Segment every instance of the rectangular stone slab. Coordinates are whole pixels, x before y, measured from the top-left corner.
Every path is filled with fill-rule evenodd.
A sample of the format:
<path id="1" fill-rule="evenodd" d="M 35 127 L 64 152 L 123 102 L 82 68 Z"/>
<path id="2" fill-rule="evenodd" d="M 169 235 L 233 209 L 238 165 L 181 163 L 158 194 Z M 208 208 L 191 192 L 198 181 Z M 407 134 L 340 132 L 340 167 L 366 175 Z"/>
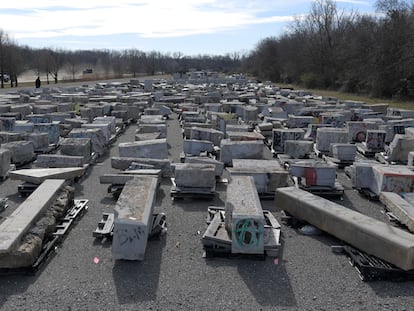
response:
<path id="1" fill-rule="evenodd" d="M 65 180 L 60 179 L 56 180 L 45 180 L 21 205 L 9 216 L 0 225 L 0 254 L 8 253 L 14 249 L 19 244 L 22 237 L 38 219 L 42 214 L 54 201 Z"/>
<path id="2" fill-rule="evenodd" d="M 305 221 L 371 255 L 376 256 L 404 270 L 410 270 L 414 269 L 414 239 L 412 234 L 345 207 L 295 187 L 277 188 L 275 196 L 275 201 L 278 207 L 295 217 Z"/>
<path id="3" fill-rule="evenodd" d="M 34 184 L 40 184 L 48 179 L 59 179 L 70 180 L 81 177 L 84 174 L 85 168 L 74 167 L 72 168 L 49 168 L 29 169 L 25 169 L 10 171 L 9 175 L 10 179 L 15 179 L 25 181 Z"/>
<path id="4" fill-rule="evenodd" d="M 143 260 L 145 255 L 146 246 L 148 238 L 148 234 L 152 226 L 152 218 L 153 208 L 156 199 L 157 185 L 157 178 L 149 177 L 135 177 L 134 179 L 127 181 L 119 197 L 114 210 L 115 219 L 114 224 L 112 248 L 112 253 L 115 260 L 123 259 L 128 260 Z"/>
<path id="5" fill-rule="evenodd" d="M 142 170 L 135 170 L 128 173 L 130 174 L 123 174 L 127 172 L 123 172 L 122 174 L 105 174 L 100 176 L 100 183 L 103 184 L 115 184 L 119 185 L 124 184 L 128 181 L 134 179 L 134 177 L 138 175 L 141 176 L 146 175 L 144 176 L 155 175 L 152 177 L 158 177 L 160 170 L 148 170 L 144 169 Z"/>

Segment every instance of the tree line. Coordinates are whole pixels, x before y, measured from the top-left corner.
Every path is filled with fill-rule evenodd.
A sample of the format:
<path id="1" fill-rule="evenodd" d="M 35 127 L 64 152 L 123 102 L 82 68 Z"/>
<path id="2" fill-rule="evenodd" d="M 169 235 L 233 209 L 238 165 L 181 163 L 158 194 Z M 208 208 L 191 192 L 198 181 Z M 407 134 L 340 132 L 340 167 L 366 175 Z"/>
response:
<path id="1" fill-rule="evenodd" d="M 335 2 L 331 0 L 318 0 L 312 3 L 310 11 L 305 17 L 297 18 L 282 36 L 266 38 L 259 42 L 255 48 L 243 61 L 244 70 L 260 78 L 277 82 L 300 84 L 308 88 L 318 88 L 339 90 L 347 92 L 368 94 L 374 96 L 391 98 L 396 97 L 410 99 L 414 98 L 414 5 L 412 1 L 396 0 L 380 0 L 375 3 L 377 14 L 373 15 L 364 15 L 354 11 L 348 12 L 338 8 Z"/>
<path id="2" fill-rule="evenodd" d="M 156 51 L 144 52 L 137 49 L 129 49 L 120 51 L 116 50 L 78 50 L 74 51 L 61 49 L 52 49 L 48 48 L 36 49 L 26 46 L 22 46 L 11 39 L 9 35 L 0 29 L 0 87 L 4 89 L 5 83 L 1 77 L 5 74 L 10 75 L 10 87 L 18 86 L 20 76 L 23 72 L 30 71 L 37 75 L 45 76 L 47 84 L 52 83 L 58 83 L 62 71 L 70 74 L 70 80 L 74 81 L 86 69 L 97 70 L 103 74 L 103 78 L 119 78 L 127 74 L 136 77 L 141 74 L 153 75 L 160 72 L 165 73 L 186 72 L 191 69 L 202 70 L 209 70 L 223 72 L 236 72 L 240 69 L 242 57 L 237 53 L 231 53 L 221 56 L 204 55 L 186 56 L 180 52 L 170 53 L 161 53 Z"/>

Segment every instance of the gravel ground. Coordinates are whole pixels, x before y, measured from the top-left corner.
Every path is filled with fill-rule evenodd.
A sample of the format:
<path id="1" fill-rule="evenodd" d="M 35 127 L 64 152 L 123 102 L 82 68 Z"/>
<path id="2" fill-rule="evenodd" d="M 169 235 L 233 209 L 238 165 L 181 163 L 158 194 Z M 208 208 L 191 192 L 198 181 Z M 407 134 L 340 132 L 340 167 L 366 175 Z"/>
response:
<path id="1" fill-rule="evenodd" d="M 218 184 L 218 197 L 212 201 L 188 200 L 173 201 L 170 197 L 171 180 L 163 179 L 158 193 L 156 211 L 167 213 L 168 233 L 160 239 L 148 242 L 145 260 L 141 262 L 116 261 L 112 260 L 110 243 L 97 240 L 91 236 L 103 212 L 112 212 L 116 201 L 106 192 L 107 186 L 99 184 L 99 175 L 115 171 L 110 166 L 110 157 L 118 155 L 117 143 L 132 140 L 137 126 L 132 124 L 107 153 L 90 168 L 88 176 L 76 185 L 76 198 L 89 199 L 89 209 L 70 232 L 48 263 L 35 275 L 0 276 L 0 310 L 7 310 L 414 310 L 414 281 L 392 282 L 385 281 L 363 282 L 344 255 L 336 255 L 331 250 L 331 245 L 338 245 L 339 241 L 328 235 L 302 236 L 294 229 L 282 224 L 282 251 L 278 263 L 269 257 L 264 260 L 215 258 L 204 259 L 200 239 L 206 228 L 207 207 L 211 205 L 223 206 L 225 201 L 225 185 Z M 350 182 L 343 173 L 339 173 L 339 178 L 346 190 L 344 200 L 339 203 L 381 219 L 385 219 L 378 204 L 363 199 L 351 186 Z M 168 138 L 170 158 L 177 163 L 182 149 L 182 139 L 176 115 L 168 123 Z M 11 207 L 0 215 L 5 216 L 23 200 L 16 194 L 19 181 L 5 180 L 0 187 L 0 196 L 8 195 Z M 263 208 L 272 211 L 280 222 L 280 211 L 273 200 L 263 200 Z M 266 157 L 271 158 L 270 152 L 266 151 Z"/>

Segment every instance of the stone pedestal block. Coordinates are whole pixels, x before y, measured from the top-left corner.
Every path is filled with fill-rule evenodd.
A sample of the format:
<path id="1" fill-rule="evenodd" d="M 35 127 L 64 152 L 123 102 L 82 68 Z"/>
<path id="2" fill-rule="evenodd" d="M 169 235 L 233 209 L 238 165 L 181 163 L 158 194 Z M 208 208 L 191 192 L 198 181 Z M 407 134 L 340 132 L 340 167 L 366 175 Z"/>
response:
<path id="1" fill-rule="evenodd" d="M 112 247 L 112 252 L 114 260 L 144 260 L 148 236 L 152 226 L 152 216 L 154 205 L 156 200 L 157 182 L 157 178 L 149 177 L 135 177 L 133 180 L 127 181 L 116 203 L 114 211 L 114 223 Z"/>
<path id="2" fill-rule="evenodd" d="M 265 221 L 262 208 L 255 184 L 253 177 L 249 176 L 234 176 L 228 185 L 227 189 L 226 202 L 225 206 L 226 210 L 226 217 L 225 221 L 226 229 L 231 237 L 232 241 L 231 253 L 258 254 L 264 254 L 264 229 Z"/>

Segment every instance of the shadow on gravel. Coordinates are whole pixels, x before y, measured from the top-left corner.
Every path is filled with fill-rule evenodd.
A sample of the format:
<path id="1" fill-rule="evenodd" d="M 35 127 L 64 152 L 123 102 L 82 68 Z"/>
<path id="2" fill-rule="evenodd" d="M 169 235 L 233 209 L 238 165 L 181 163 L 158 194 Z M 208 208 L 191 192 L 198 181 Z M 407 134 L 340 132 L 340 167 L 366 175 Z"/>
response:
<path id="1" fill-rule="evenodd" d="M 236 267 L 239 274 L 254 297 L 258 304 L 264 307 L 274 309 L 276 310 L 281 307 L 292 307 L 297 305 L 293 290 L 291 286 L 289 277 L 284 266 L 283 259 L 283 245 L 281 251 L 277 265 L 275 262 L 275 258 L 267 257 L 263 260 L 247 258 L 241 258 L 223 259 L 219 258 L 211 260 L 211 259 L 206 260 L 207 265 L 214 267 L 229 266 Z"/>
<path id="2" fill-rule="evenodd" d="M 162 251 L 166 243 L 166 237 L 162 236 L 159 240 L 149 240 L 147 246 L 145 256 L 145 260 L 141 261 L 135 261 L 117 260 L 112 271 L 117 296 L 119 304 L 132 304 L 144 301 L 151 301 L 156 300 L 156 296 L 157 292 L 160 274 L 160 267 L 162 259 Z"/>

